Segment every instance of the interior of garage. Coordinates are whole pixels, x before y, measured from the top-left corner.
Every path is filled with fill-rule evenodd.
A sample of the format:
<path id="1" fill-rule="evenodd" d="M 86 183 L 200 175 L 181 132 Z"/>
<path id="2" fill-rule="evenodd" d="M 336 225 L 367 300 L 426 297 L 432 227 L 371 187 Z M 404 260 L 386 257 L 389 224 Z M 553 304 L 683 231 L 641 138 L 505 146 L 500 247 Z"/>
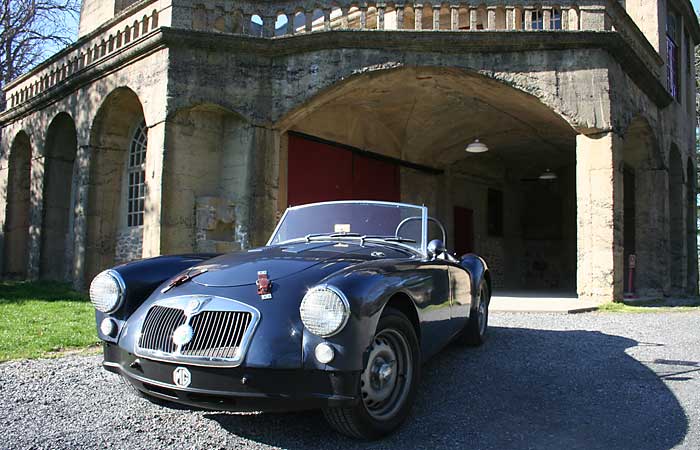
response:
<path id="1" fill-rule="evenodd" d="M 576 295 L 576 201 L 575 132 L 565 121 L 534 97 L 495 81 L 460 71 L 423 69 L 401 69 L 396 71 L 357 79 L 311 101 L 287 128 L 283 148 L 287 184 L 281 186 L 281 199 L 288 205 L 339 199 L 399 200 L 428 206 L 431 214 L 443 222 L 448 232 L 447 247 L 459 254 L 473 251 L 483 256 L 494 271 L 494 284 L 500 291 L 541 292 L 551 296 Z M 488 152 L 469 153 L 466 148 L 477 141 L 487 146 Z"/>

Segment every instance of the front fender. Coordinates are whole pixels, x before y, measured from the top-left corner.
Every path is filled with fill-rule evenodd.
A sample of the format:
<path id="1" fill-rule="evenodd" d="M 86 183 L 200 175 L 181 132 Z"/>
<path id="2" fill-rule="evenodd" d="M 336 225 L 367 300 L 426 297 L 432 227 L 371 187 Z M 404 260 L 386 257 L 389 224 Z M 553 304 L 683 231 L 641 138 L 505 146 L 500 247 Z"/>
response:
<path id="1" fill-rule="evenodd" d="M 323 370 L 349 370 L 354 371 L 363 370 L 365 363 L 365 354 L 374 336 L 382 312 L 391 298 L 398 294 L 413 298 L 410 286 L 420 286 L 427 276 L 416 271 L 402 271 L 390 265 L 380 265 L 368 263 L 362 267 L 355 267 L 350 270 L 345 270 L 323 280 L 320 284 L 329 284 L 341 290 L 346 296 L 350 305 L 350 317 L 344 329 L 336 335 L 329 338 L 322 338 L 311 333 L 304 328 L 303 344 L 304 362 L 305 368 Z M 321 342 L 329 342 L 336 352 L 336 356 L 332 362 L 326 365 L 318 362 L 314 356 L 314 349 Z M 412 300 L 410 307 L 417 310 Z"/>
<path id="2" fill-rule="evenodd" d="M 123 303 L 117 311 L 108 315 L 96 310 L 97 333 L 99 337 L 105 341 L 116 342 L 116 337 L 107 336 L 102 333 L 99 326 L 103 319 L 108 316 L 114 319 L 120 330 L 123 324 L 153 292 L 160 284 L 179 273 L 193 266 L 216 256 L 212 254 L 194 254 L 190 255 L 179 255 L 161 256 L 137 261 L 121 265 L 113 268 L 124 280 L 125 288 L 125 298 Z"/>
<path id="3" fill-rule="evenodd" d="M 473 283 L 472 294 L 472 309 L 476 309 L 477 305 L 478 289 L 480 283 L 483 278 L 486 282 L 490 294 L 492 290 L 490 274 L 485 260 L 476 254 L 471 253 L 463 256 L 460 261 L 460 265 L 466 269 L 470 274 Z"/>

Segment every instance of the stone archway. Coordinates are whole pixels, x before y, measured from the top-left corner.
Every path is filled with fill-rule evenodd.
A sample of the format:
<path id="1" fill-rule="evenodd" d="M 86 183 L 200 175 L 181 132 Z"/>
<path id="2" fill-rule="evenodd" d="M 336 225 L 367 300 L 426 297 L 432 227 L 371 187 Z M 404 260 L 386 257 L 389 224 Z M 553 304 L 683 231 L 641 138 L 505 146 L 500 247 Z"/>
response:
<path id="1" fill-rule="evenodd" d="M 662 268 L 666 266 L 666 256 L 667 241 L 662 232 L 665 228 L 665 195 L 664 164 L 655 135 L 646 119 L 637 116 L 630 124 L 625 132 L 620 165 L 618 169 L 622 174 L 623 214 L 622 220 L 623 228 L 624 290 L 628 295 L 647 296 L 662 295 L 665 289 L 666 275 Z M 629 283 L 630 260 L 632 256 L 635 264 L 632 284 Z"/>
<path id="2" fill-rule="evenodd" d="M 461 233 L 473 233 L 474 250 L 485 257 L 495 274 L 494 283 L 499 290 L 560 291 L 575 296 L 577 263 L 576 194 L 576 133 L 566 120 L 534 96 L 483 75 L 454 68 L 409 67 L 373 72 L 342 81 L 290 112 L 276 124 L 279 129 L 318 138 L 390 159 L 400 166 L 401 201 L 426 205 L 448 228 L 448 249 L 455 242 L 470 242 L 469 236 L 461 240 Z M 490 150 L 481 154 L 466 154 L 465 147 L 476 139 L 487 144 Z M 280 198 L 286 199 L 285 184 L 280 182 Z M 287 153 L 280 158 L 284 167 L 291 152 Z M 463 225 L 465 220 L 474 220 L 471 228 Z M 553 179 L 539 178 L 549 171 Z M 279 171 L 282 177 L 291 163 Z"/>
<path id="3" fill-rule="evenodd" d="M 248 230 L 249 208 L 251 202 L 254 165 L 253 149 L 255 136 L 253 127 L 241 116 L 223 107 L 210 103 L 204 103 L 180 109 L 167 118 L 166 153 L 163 172 L 162 225 L 161 232 L 164 252 L 171 253 L 203 252 L 220 253 L 247 247 L 250 239 Z"/>
<path id="4" fill-rule="evenodd" d="M 87 283 L 100 271 L 117 263 L 140 258 L 143 235 L 143 223 L 138 221 L 129 224 L 130 192 L 137 192 L 137 196 L 143 194 L 141 187 L 135 186 L 127 180 L 127 175 L 131 153 L 136 152 L 135 158 L 141 163 L 145 153 L 141 151 L 145 146 L 142 130 L 147 132 L 142 104 L 138 97 L 131 89 L 123 87 L 112 91 L 100 107 L 92 125 L 90 136 L 91 155 L 87 215 L 86 265 L 85 275 Z M 145 173 L 139 175 L 145 184 Z"/>
<path id="5" fill-rule="evenodd" d="M 44 279 L 61 280 L 70 280 L 73 264 L 73 231 L 74 216 L 73 211 L 76 192 L 76 179 L 74 175 L 74 167 L 77 150 L 76 128 L 73 120 L 67 113 L 61 113 L 54 118 L 48 129 L 45 141 L 44 198 L 41 242 L 40 277 Z"/>
<path id="6" fill-rule="evenodd" d="M 9 278 L 26 278 L 28 274 L 29 252 L 29 234 L 31 199 L 31 168 L 32 148 L 29 136 L 24 132 L 20 132 L 16 136 L 10 148 L 6 211 L 4 231 L 3 268 L 3 276 Z"/>
<path id="7" fill-rule="evenodd" d="M 685 223 L 683 219 L 684 209 L 684 177 L 683 162 L 678 148 L 672 144 L 669 156 L 669 174 L 668 187 L 669 220 L 670 268 L 671 289 L 673 293 L 678 293 L 683 291 L 684 283 L 684 273 L 686 268 L 682 263 L 685 258 Z"/>

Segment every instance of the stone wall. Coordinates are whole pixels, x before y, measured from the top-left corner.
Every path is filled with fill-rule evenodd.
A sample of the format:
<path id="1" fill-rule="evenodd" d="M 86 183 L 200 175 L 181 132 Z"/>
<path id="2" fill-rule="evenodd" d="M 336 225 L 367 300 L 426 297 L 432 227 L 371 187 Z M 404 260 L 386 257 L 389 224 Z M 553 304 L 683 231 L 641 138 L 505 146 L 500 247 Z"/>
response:
<path id="1" fill-rule="evenodd" d="M 120 264 L 129 262 L 140 259 L 142 258 L 143 246 L 143 227 L 131 227 L 117 232 L 116 236 L 114 261 L 115 259 L 115 264 Z"/>

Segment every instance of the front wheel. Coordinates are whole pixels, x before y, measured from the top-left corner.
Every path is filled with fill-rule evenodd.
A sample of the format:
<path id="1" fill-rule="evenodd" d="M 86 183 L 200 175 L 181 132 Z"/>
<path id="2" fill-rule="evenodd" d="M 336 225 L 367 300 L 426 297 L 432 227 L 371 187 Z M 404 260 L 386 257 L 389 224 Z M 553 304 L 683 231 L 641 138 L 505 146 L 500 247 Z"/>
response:
<path id="1" fill-rule="evenodd" d="M 344 408 L 328 408 L 324 410 L 324 415 L 331 426 L 342 434 L 361 439 L 377 439 L 390 433 L 400 426 L 409 414 L 414 401 L 420 373 L 420 351 L 416 333 L 410 321 L 399 311 L 389 308 L 381 316 L 374 338 L 368 349 L 367 363 L 361 375 L 358 396 L 362 399 L 355 406 Z"/>
<path id="2" fill-rule="evenodd" d="M 476 300 L 476 306 L 470 310 L 470 316 L 467 324 L 457 339 L 462 343 L 471 346 L 478 346 L 484 343 L 488 327 L 490 294 L 487 283 L 482 279 L 480 282 Z"/>

